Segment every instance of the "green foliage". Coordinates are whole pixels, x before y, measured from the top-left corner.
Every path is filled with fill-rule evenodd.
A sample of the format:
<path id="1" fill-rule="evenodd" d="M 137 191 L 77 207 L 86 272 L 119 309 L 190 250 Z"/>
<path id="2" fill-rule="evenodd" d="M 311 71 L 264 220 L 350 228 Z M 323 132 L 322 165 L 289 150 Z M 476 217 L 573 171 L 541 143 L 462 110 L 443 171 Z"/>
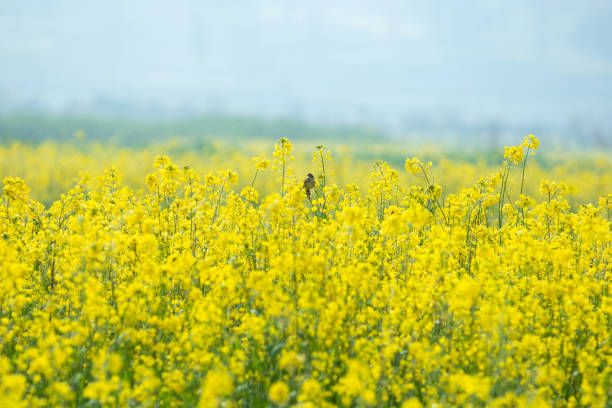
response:
<path id="1" fill-rule="evenodd" d="M 384 140 L 386 136 L 381 132 L 360 126 L 338 125 L 317 126 L 295 119 L 265 119 L 243 115 L 206 114 L 195 117 L 172 119 L 137 119 L 121 117 L 96 117 L 63 115 L 57 116 L 25 114 L 17 114 L 0 117 L 0 141 L 5 143 L 16 140 L 28 143 L 39 143 L 45 141 L 74 141 L 76 132 L 83 131 L 89 141 L 102 141 L 128 147 L 144 146 L 173 139 L 179 139 L 193 143 L 194 149 L 205 140 L 231 139 L 242 140 L 255 138 L 260 139 L 277 140 L 283 137 L 290 137 L 294 140 L 331 140 L 347 142 Z"/>

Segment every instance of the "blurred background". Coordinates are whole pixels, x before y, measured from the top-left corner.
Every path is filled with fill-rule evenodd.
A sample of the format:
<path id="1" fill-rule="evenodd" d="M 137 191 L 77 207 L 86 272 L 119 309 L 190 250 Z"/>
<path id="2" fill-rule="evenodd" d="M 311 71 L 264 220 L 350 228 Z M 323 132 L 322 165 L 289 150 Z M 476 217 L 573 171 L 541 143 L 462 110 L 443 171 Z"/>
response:
<path id="1" fill-rule="evenodd" d="M 294 174 L 298 182 L 309 172 L 317 172 L 311 150 L 322 143 L 332 151 L 333 184 L 357 183 L 366 191 L 374 163 L 382 159 L 400 172 L 403 187 L 423 181 L 404 172 L 405 158 L 415 156 L 434 162 L 433 178 L 448 193 L 475 184 L 481 176 L 501 171 L 505 145 L 518 145 L 528 133 L 540 138 L 541 148 L 529 164 L 526 192 L 537 197 L 541 179 L 564 181 L 579 187 L 571 205 L 592 201 L 612 190 L 612 1 L 405 1 L 297 1 L 107 0 L 101 3 L 70 0 L 0 0 L 0 176 L 23 177 L 35 198 L 48 205 L 73 186 L 82 171 L 97 177 L 113 165 L 123 174 L 126 186 L 146 191 L 144 181 L 156 155 L 168 155 L 178 166 L 191 166 L 201 175 L 228 167 L 240 173 L 239 189 L 252 182 L 254 170 L 251 158 L 262 153 L 269 157 L 280 137 L 288 137 L 295 149 Z M 278 191 L 276 176 L 268 172 L 258 176 L 258 188 L 265 193 Z M 509 193 L 515 198 L 521 181 L 518 169 L 511 174 Z"/>
<path id="2" fill-rule="evenodd" d="M 609 0 L 571 1 L 476 1 L 466 2 L 416 1 L 239 1 L 225 2 L 194 0 L 161 1 L 143 0 L 91 2 L 72 0 L 0 0 L 0 138 L 25 140 L 72 135 L 75 128 L 83 128 L 89 136 L 133 142 L 140 137 L 223 135 L 310 137 L 312 132 L 339 139 L 382 136 L 417 144 L 443 143 L 451 148 L 491 148 L 520 141 L 524 134 L 535 133 L 545 145 L 567 148 L 612 146 L 612 4 Z"/>

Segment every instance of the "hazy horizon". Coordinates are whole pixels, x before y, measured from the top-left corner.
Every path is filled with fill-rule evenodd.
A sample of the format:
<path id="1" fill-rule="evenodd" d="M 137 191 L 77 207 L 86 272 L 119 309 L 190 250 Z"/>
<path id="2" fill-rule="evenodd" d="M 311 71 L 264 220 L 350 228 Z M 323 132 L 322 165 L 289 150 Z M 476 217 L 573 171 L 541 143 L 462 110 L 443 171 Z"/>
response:
<path id="1" fill-rule="evenodd" d="M 612 34 L 612 3 L 604 1 L 575 2 L 483 1 L 449 4 L 394 1 L 357 3 L 351 1 L 294 3 L 272 1 L 232 2 L 232 6 L 189 0 L 168 3 L 139 0 L 90 3 L 67 0 L 51 2 L 38 1 L 0 2 L 0 113 L 32 108 L 55 112 L 95 113 L 106 108 L 128 113 L 147 110 L 161 114 L 177 115 L 211 111 L 269 116 L 290 116 L 317 121 L 371 122 L 392 125 L 417 118 L 474 122 L 497 121 L 558 127 L 577 121 L 609 126 L 612 115 Z"/>

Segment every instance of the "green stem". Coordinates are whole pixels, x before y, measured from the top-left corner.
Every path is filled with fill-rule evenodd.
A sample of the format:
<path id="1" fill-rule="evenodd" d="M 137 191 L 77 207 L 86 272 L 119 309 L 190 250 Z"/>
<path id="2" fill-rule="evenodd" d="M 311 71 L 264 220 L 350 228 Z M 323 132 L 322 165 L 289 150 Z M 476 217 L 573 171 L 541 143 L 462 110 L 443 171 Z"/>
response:
<path id="1" fill-rule="evenodd" d="M 323 183 L 322 187 L 325 187 L 326 185 L 326 178 L 325 167 L 324 160 L 323 156 L 321 152 L 319 152 L 321 160 L 322 165 L 322 169 Z"/>
<path id="2" fill-rule="evenodd" d="M 256 178 L 258 174 L 258 170 L 260 169 L 256 169 L 256 171 L 252 181 L 251 186 L 253 188 Z"/>
<path id="3" fill-rule="evenodd" d="M 281 196 L 284 197 L 284 193 L 285 175 L 285 161 L 283 156 L 283 160 L 282 162 L 283 166 L 282 173 L 282 179 L 281 192 Z"/>
<path id="4" fill-rule="evenodd" d="M 440 210 L 446 224 L 448 225 L 448 220 L 440 203 L 437 197 L 435 200 L 437 205 Z M 425 170 L 423 166 L 421 164 L 421 170 L 428 185 L 431 185 L 431 182 L 430 182 Z"/>
<path id="5" fill-rule="evenodd" d="M 327 209 L 326 208 L 326 197 L 323 189 L 326 185 L 326 175 L 324 161 L 323 155 L 321 151 L 319 152 L 320 156 L 322 165 L 322 170 L 323 182 L 321 188 L 323 195 L 324 202 L 323 203 L 323 210 Z"/>
<path id="6" fill-rule="evenodd" d="M 504 197 L 507 186 L 507 183 L 512 163 L 510 162 L 503 177 L 501 189 L 500 193 L 500 197 L 498 211 L 498 226 L 501 230 L 502 224 L 502 213 L 504 201 Z"/>
<path id="7" fill-rule="evenodd" d="M 529 151 L 530 149 L 528 145 L 524 161 L 523 160 L 522 177 L 520 192 L 521 196 L 523 193 L 523 189 L 525 176 L 525 172 L 526 164 L 529 154 Z"/>

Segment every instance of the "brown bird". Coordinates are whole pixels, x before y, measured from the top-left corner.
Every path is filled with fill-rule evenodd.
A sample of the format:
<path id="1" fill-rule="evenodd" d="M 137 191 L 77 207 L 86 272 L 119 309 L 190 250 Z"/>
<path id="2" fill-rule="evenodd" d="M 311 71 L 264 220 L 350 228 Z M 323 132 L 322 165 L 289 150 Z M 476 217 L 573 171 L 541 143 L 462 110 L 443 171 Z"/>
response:
<path id="1" fill-rule="evenodd" d="M 309 173 L 303 183 L 304 188 L 306 192 L 307 197 L 310 199 L 311 194 L 311 190 L 314 189 L 315 185 L 315 179 L 313 174 Z"/>

